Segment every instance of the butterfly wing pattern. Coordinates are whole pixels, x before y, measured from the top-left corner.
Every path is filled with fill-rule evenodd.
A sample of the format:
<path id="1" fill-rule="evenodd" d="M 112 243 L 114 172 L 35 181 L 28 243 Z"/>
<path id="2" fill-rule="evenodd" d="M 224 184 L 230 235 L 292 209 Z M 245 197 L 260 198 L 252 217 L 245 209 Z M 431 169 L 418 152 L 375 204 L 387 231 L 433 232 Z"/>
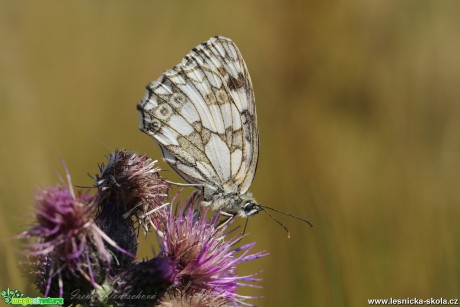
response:
<path id="1" fill-rule="evenodd" d="M 239 214 L 244 217 L 258 213 L 261 209 L 257 204 L 248 190 L 253 180 L 257 166 L 259 141 L 253 88 L 247 68 L 242 56 L 236 45 L 230 39 L 220 36 L 216 36 L 192 49 L 178 65 L 166 71 L 156 80 L 148 84 L 144 96 L 137 107 L 140 117 L 140 129 L 155 139 L 159 144 L 165 159 L 187 182 L 202 187 L 205 204 L 232 216 Z"/>

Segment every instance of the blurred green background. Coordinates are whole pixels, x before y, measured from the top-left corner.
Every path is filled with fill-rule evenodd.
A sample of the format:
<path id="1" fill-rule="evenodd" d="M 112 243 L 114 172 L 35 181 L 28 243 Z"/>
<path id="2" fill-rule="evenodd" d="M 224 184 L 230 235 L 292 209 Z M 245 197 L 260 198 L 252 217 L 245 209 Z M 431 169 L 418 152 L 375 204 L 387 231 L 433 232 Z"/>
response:
<path id="1" fill-rule="evenodd" d="M 312 230 L 294 219 L 278 216 L 292 231 L 292 238 L 287 241 L 285 232 L 265 215 L 252 218 L 248 227 L 249 241 L 257 240 L 255 251 L 268 250 L 271 256 L 246 264 L 239 271 L 244 274 L 262 270 L 263 289 L 241 289 L 240 293 L 265 297 L 254 302 L 262 306 L 367 306 L 368 298 L 460 298 L 460 267 L 458 257 L 460 250 L 460 35 L 460 1 L 261 1 L 42 1 L 0 1 L 0 193 L 0 234 L 2 238 L 0 273 L 0 289 L 16 288 L 29 294 L 32 288 L 20 275 L 17 265 L 18 246 L 9 239 L 32 222 L 32 199 L 34 189 L 57 182 L 56 173 L 62 173 L 61 158 L 66 161 L 76 185 L 87 186 L 94 184 L 88 174 L 96 174 L 98 164 L 115 148 L 125 148 L 161 159 L 160 152 L 153 141 L 139 131 L 136 107 L 147 83 L 178 62 L 194 46 L 216 34 L 228 36 L 237 43 L 247 62 L 255 89 L 261 142 L 259 166 L 252 190 L 259 202 L 306 217 L 314 223 Z M 151 245 L 142 243 L 142 256 L 149 257 Z M 162 162 L 169 178 L 179 181 L 178 177 Z"/>

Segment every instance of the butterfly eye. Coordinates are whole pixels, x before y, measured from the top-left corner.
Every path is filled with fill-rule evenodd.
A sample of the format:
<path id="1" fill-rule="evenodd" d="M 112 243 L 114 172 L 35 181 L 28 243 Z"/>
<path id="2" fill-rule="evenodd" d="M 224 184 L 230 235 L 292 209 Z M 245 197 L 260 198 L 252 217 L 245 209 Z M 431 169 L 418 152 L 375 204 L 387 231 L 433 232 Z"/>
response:
<path id="1" fill-rule="evenodd" d="M 261 209 L 256 203 L 252 201 L 249 201 L 245 203 L 242 208 L 247 217 L 258 213 Z"/>

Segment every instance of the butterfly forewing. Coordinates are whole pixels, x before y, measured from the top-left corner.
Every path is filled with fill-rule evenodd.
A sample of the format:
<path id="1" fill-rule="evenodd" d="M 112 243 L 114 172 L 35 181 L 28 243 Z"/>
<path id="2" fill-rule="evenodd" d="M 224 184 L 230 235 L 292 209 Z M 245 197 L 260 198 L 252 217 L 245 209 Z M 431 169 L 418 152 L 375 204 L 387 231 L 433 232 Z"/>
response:
<path id="1" fill-rule="evenodd" d="M 237 47 L 230 39 L 217 36 L 197 46 L 173 69 L 165 71 L 158 79 L 147 86 L 146 93 L 138 106 L 141 117 L 141 129 L 158 141 L 166 161 L 189 183 L 204 184 L 229 192 L 245 193 L 251 184 L 255 174 L 258 157 L 258 133 L 253 90 L 247 67 Z"/>

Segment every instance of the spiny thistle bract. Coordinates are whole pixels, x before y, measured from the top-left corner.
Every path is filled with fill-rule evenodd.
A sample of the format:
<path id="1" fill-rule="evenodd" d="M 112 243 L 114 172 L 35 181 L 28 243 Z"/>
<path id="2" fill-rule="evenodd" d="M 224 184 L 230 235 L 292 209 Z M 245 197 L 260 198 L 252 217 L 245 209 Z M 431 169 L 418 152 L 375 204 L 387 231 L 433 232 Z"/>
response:
<path id="1" fill-rule="evenodd" d="M 67 171 L 67 183 L 37 191 L 35 202 L 36 223 L 19 236 L 29 240 L 23 260 L 26 265 L 24 271 L 44 296 L 64 297 L 65 305 L 104 306 L 230 306 L 250 305 L 245 300 L 254 298 L 240 295 L 236 293 L 239 286 L 255 286 L 254 282 L 259 281 L 254 275 L 240 276 L 236 274 L 236 268 L 240 263 L 266 256 L 265 252 L 250 254 L 253 243 L 237 247 L 237 243 L 244 237 L 240 234 L 232 234 L 228 229 L 230 223 L 218 228 L 219 215 L 209 216 L 207 210 L 202 208 L 200 200 L 194 192 L 185 204 L 177 204 L 177 194 L 171 201 L 168 195 L 171 186 L 159 176 L 160 170 L 155 167 L 156 162 L 145 156 L 121 150 L 110 154 L 106 165 L 100 164 L 100 174 L 95 176 L 96 186 L 95 193 L 91 194 L 88 189 L 75 193 Z M 147 234 L 156 233 L 161 249 L 150 259 L 136 260 L 139 227 Z"/>

